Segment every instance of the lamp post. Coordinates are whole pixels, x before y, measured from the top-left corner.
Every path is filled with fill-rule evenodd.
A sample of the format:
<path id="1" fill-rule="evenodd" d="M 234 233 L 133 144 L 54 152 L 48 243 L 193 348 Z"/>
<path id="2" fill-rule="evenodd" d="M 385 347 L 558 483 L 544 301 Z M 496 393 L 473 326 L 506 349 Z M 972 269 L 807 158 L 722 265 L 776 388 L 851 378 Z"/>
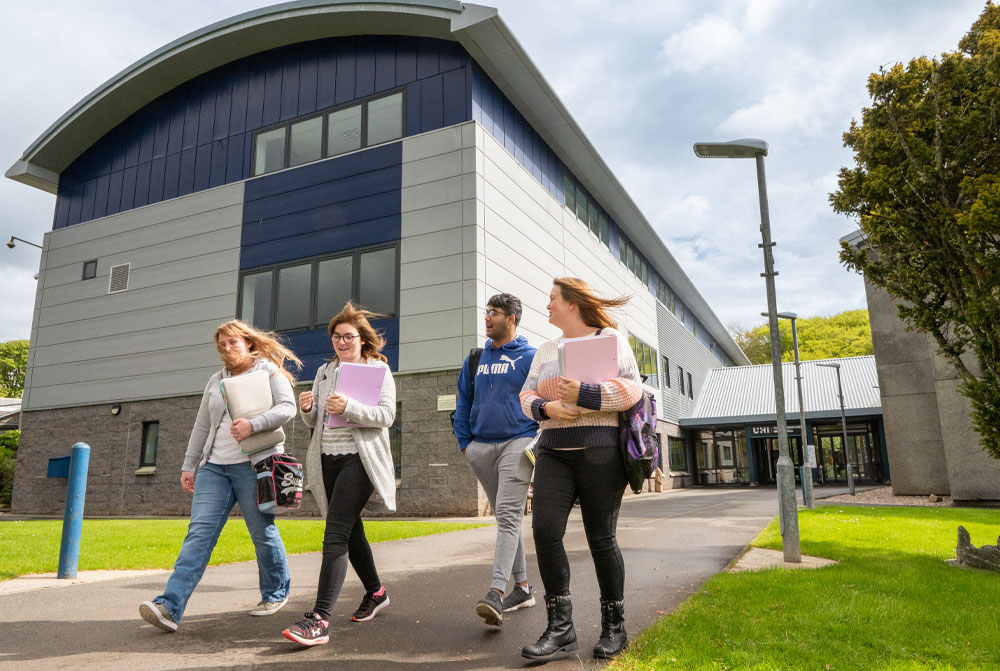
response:
<path id="1" fill-rule="evenodd" d="M 764 162 L 769 147 L 764 140 L 747 138 L 728 142 L 700 142 L 693 144 L 694 153 L 700 158 L 754 158 L 756 162 L 762 242 L 759 246 L 763 250 L 765 271 L 762 275 L 765 279 L 767 297 L 772 368 L 774 385 L 779 454 L 777 465 L 777 478 L 783 554 L 784 562 L 801 563 L 801 557 L 797 511 L 794 487 L 794 465 L 789 455 L 780 354 L 780 346 L 774 277 L 772 248 L 774 244 L 771 240 Z"/>
<path id="2" fill-rule="evenodd" d="M 845 457 L 845 462 L 848 485 L 850 494 L 855 496 L 855 485 L 853 476 L 852 467 L 848 446 L 848 440 L 844 399 L 842 389 L 840 367 L 839 363 L 818 363 L 815 365 L 825 367 L 834 368 L 836 371 L 838 394 L 840 405 L 842 425 L 842 435 Z"/>
<path id="3" fill-rule="evenodd" d="M 42 249 L 42 246 L 32 242 L 24 240 L 18 237 L 12 235 L 10 239 L 6 244 L 7 248 L 14 249 L 15 247 L 15 240 L 19 241 L 26 244 Z"/>
<path id="4" fill-rule="evenodd" d="M 800 431 L 802 450 L 802 464 L 800 468 L 800 477 L 804 504 L 810 509 L 814 508 L 813 484 L 812 479 L 812 470 L 815 466 L 815 449 L 813 445 L 811 432 L 807 432 L 803 395 L 802 378 L 796 326 L 797 314 L 792 312 L 782 312 L 777 314 L 778 318 L 791 320 L 793 341 L 794 359 L 796 375 L 798 401 L 800 418 Z M 760 314 L 767 317 L 766 313 Z"/>

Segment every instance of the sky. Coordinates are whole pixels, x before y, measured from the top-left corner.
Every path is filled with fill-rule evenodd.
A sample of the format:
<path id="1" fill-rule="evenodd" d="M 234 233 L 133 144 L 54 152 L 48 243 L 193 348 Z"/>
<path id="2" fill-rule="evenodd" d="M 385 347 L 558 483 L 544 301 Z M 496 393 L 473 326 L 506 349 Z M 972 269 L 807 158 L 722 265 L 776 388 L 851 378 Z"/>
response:
<path id="1" fill-rule="evenodd" d="M 838 262 L 839 238 L 856 230 L 854 221 L 832 213 L 827 196 L 836 189 L 839 168 L 852 165 L 852 153 L 842 145 L 842 134 L 868 103 L 866 78 L 883 66 L 953 50 L 982 10 L 984 0 L 609 0 L 495 0 L 492 4 L 720 319 L 727 326 L 749 327 L 763 322 L 766 299 L 760 249 L 758 196 L 754 161 L 697 160 L 691 144 L 756 136 L 770 143 L 766 168 L 779 309 L 807 317 L 866 307 L 863 281 Z M 50 0 L 40 3 L 0 0 L 0 62 L 6 63 L 0 78 L 5 96 L 0 119 L 0 168 L 5 171 L 43 131 L 87 94 L 138 59 L 182 35 L 227 17 L 274 3 L 262 0 L 172 0 L 158 3 L 129 0 Z M 0 248 L 0 341 L 29 337 L 39 259 L 38 249 L 18 243 L 15 249 Z M 40 244 L 52 221 L 55 196 L 10 180 L 0 178 L 0 238 L 12 235 Z"/>

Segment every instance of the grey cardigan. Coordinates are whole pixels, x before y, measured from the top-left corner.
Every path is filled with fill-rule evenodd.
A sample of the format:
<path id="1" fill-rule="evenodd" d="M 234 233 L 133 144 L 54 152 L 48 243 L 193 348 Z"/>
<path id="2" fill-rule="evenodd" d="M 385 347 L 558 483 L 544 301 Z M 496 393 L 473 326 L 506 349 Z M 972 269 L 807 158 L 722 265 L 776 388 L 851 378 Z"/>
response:
<path id="1" fill-rule="evenodd" d="M 194 471 L 206 463 L 213 447 L 216 433 L 226 411 L 226 406 L 220 390 L 220 380 L 232 376 L 226 369 L 211 375 L 204 391 L 198 413 L 189 440 L 182 467 L 182 471 Z M 293 389 L 286 377 L 279 373 L 277 365 L 266 359 L 256 359 L 253 365 L 247 372 L 261 370 L 268 371 L 273 403 L 272 409 L 249 421 L 254 432 L 273 429 L 283 425 L 295 416 L 295 405 Z M 254 463 L 274 454 L 283 452 L 283 443 L 247 456 Z"/>
<path id="2" fill-rule="evenodd" d="M 368 406 L 349 398 L 342 416 L 349 421 L 366 425 L 351 429 L 363 466 L 377 493 L 390 512 L 395 510 L 395 475 L 389 443 L 388 427 L 394 422 L 396 407 L 396 392 L 394 380 L 388 366 L 379 360 L 368 362 L 385 367 L 385 379 L 383 384 L 378 406 Z M 339 359 L 319 367 L 312 388 L 314 401 L 309 413 L 300 410 L 300 415 L 307 426 L 314 429 L 306 457 L 306 485 L 313 494 L 321 514 L 325 519 L 327 512 L 327 502 L 321 460 L 321 440 L 326 414 L 326 401 L 332 390 L 334 375 Z"/>

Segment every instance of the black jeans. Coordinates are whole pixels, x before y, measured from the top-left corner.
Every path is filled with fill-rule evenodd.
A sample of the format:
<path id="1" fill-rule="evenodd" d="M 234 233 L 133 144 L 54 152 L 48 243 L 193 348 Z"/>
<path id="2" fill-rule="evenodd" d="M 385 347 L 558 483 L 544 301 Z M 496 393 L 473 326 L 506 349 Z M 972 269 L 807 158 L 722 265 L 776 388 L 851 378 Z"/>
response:
<path id="1" fill-rule="evenodd" d="M 348 560 L 369 593 L 378 591 L 381 585 L 370 546 L 365 536 L 363 522 L 360 515 L 374 489 L 358 454 L 340 455 L 330 455 L 322 454 L 321 460 L 328 507 L 323 545 L 323 555 L 314 610 L 325 619 L 329 619 L 333 605 L 337 600 L 345 579 Z"/>
<path id="2" fill-rule="evenodd" d="M 547 596 L 570 595 L 570 566 L 563 542 L 568 518 L 575 501 L 579 497 L 584 528 L 594 563 L 602 600 L 622 600 L 624 585 L 624 563 L 616 537 L 616 529 L 626 478 L 621 456 L 617 448 L 598 447 L 579 450 L 556 450 L 543 448 L 538 455 L 535 467 L 533 502 L 533 533 L 540 575 Z"/>

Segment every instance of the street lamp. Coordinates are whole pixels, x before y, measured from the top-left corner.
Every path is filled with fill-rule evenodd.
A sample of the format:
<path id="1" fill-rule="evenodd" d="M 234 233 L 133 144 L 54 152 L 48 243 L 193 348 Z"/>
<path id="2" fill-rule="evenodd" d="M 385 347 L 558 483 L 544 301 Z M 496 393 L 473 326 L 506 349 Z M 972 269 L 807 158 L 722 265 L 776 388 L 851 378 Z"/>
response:
<path id="1" fill-rule="evenodd" d="M 6 244 L 7 248 L 14 249 L 15 247 L 15 240 L 19 241 L 26 244 L 42 249 L 42 246 L 32 242 L 24 240 L 18 237 L 12 235 L 10 239 Z"/>
<path id="2" fill-rule="evenodd" d="M 813 483 L 812 478 L 812 470 L 815 466 L 815 449 L 811 442 L 812 434 L 806 430 L 806 421 L 803 398 L 801 369 L 796 326 L 797 314 L 792 312 L 779 312 L 776 317 L 790 320 L 792 327 L 793 345 L 797 387 L 798 402 L 800 415 L 800 432 L 802 448 L 802 464 L 800 468 L 800 477 L 804 502 L 808 509 L 814 509 Z M 768 316 L 767 313 L 761 313 L 762 316 Z"/>
<path id="3" fill-rule="evenodd" d="M 701 142 L 693 144 L 694 153 L 700 158 L 754 158 L 756 163 L 761 223 L 760 227 L 765 270 L 764 275 L 766 287 L 776 416 L 778 435 L 779 457 L 777 464 L 777 477 L 783 553 L 784 561 L 795 563 L 801 562 L 797 509 L 794 487 L 794 465 L 789 456 L 787 426 L 786 422 L 774 277 L 772 248 L 775 244 L 771 241 L 764 161 L 769 146 L 764 140 L 747 138 L 728 142 Z"/>
<path id="4" fill-rule="evenodd" d="M 840 363 L 816 363 L 817 366 L 833 368 L 836 370 L 838 394 L 841 412 L 843 443 L 848 484 L 850 494 L 855 496 L 855 485 L 853 476 L 852 467 L 848 446 L 848 440 L 844 399 L 842 389 L 840 367 Z"/>

